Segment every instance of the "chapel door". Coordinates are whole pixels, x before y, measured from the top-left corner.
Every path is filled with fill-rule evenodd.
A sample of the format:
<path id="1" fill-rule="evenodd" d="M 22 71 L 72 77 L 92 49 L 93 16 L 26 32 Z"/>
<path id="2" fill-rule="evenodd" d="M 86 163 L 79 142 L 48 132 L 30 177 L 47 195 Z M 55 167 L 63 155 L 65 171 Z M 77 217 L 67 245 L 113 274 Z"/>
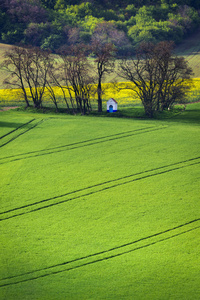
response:
<path id="1" fill-rule="evenodd" d="M 113 106 L 111 104 L 109 107 L 109 111 L 110 113 L 113 112 Z"/>

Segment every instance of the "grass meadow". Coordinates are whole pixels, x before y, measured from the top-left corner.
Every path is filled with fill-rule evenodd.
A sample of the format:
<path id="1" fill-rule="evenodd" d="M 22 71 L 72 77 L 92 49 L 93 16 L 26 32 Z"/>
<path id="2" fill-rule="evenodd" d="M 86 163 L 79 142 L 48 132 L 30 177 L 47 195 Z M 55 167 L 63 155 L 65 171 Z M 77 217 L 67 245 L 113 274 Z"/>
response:
<path id="1" fill-rule="evenodd" d="M 186 105 L 186 110 L 182 110 L 168 118 L 149 120 L 141 118 L 113 118 L 90 116 L 72 116 L 61 114 L 43 114 L 13 110 L 0 112 L 0 229 L 1 235 L 0 258 L 0 299 L 12 300 L 25 299 L 53 300 L 74 299 L 137 299 L 184 299 L 191 300 L 200 298 L 200 215 L 199 192 L 200 168 L 199 141 L 200 103 Z"/>

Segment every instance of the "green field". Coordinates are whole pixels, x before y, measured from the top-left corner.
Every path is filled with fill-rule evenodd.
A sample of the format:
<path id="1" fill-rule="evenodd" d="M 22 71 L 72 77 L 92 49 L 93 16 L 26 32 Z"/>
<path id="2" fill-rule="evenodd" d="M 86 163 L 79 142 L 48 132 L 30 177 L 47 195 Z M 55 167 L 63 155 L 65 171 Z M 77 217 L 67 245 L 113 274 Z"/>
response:
<path id="1" fill-rule="evenodd" d="M 200 215 L 199 192 L 200 168 L 199 141 L 200 103 L 187 105 L 187 109 L 162 120 L 128 118 L 88 117 L 30 113 L 15 111 L 0 112 L 0 199 L 0 229 L 1 235 L 0 258 L 0 299 L 13 300 L 24 299 L 55 300 L 74 299 L 137 299 L 200 299 Z"/>

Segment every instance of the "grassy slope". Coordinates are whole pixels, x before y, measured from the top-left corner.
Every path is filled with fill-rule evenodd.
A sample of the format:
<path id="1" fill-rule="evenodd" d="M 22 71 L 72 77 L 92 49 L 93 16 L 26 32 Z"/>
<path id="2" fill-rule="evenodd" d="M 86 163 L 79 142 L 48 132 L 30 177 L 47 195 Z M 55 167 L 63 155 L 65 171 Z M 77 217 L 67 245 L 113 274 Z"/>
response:
<path id="1" fill-rule="evenodd" d="M 0 112 L 2 127 L 0 166 L 1 213 L 0 217 L 5 220 L 0 222 L 1 238 L 0 299 L 146 299 L 198 299 L 200 295 L 199 266 L 200 237 L 199 194 L 199 128 L 200 104 L 187 105 L 187 110 L 174 118 L 166 120 L 144 120 L 86 117 L 66 117 L 50 115 L 27 114 L 16 112 Z"/>
<path id="2" fill-rule="evenodd" d="M 179 55 L 184 56 L 189 63 L 190 66 L 193 70 L 194 74 L 194 78 L 199 78 L 200 76 L 200 29 L 198 32 L 192 35 L 179 45 L 176 49 L 176 53 Z"/>
<path id="3" fill-rule="evenodd" d="M 9 45 L 0 43 L 0 64 L 2 63 L 4 59 L 4 55 L 5 51 L 7 51 L 13 46 Z M 4 87 L 3 82 L 7 75 L 7 72 L 4 72 L 4 71 L 0 69 L 0 88 L 5 88 L 5 85 Z"/>

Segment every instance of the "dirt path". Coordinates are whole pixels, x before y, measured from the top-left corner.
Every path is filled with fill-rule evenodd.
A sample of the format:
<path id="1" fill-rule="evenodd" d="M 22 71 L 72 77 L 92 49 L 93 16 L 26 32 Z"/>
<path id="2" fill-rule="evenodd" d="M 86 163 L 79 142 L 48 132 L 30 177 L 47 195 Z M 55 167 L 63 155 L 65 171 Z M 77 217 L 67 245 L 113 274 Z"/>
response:
<path id="1" fill-rule="evenodd" d="M 178 103 L 174 105 L 186 105 L 187 107 L 188 104 L 192 104 L 199 103 L 200 101 L 200 100 L 197 101 L 184 103 Z"/>
<path id="2" fill-rule="evenodd" d="M 11 109 L 15 109 L 19 107 L 17 106 L 13 106 L 11 107 L 4 107 L 0 109 L 0 111 L 7 111 Z"/>

